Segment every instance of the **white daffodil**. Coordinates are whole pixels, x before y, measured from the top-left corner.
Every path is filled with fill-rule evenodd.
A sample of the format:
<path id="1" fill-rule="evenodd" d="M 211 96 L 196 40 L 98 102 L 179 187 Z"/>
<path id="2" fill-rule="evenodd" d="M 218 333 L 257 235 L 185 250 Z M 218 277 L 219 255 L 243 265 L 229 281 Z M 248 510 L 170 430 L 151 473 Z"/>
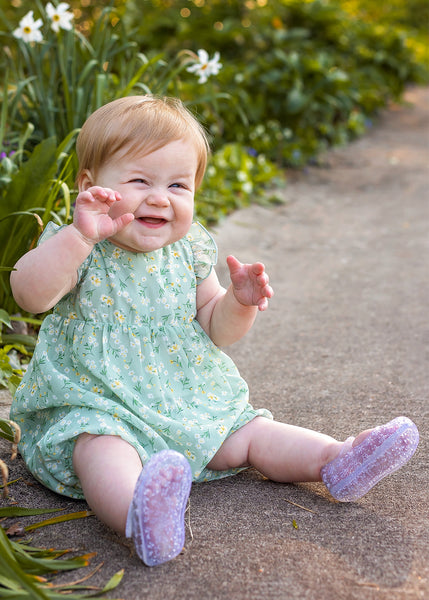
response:
<path id="1" fill-rule="evenodd" d="M 62 2 L 55 7 L 49 2 L 46 6 L 46 10 L 47 14 L 51 21 L 51 28 L 53 31 L 58 33 L 60 29 L 71 30 L 72 26 L 71 22 L 74 16 L 72 12 L 67 12 L 70 7 L 66 2 Z"/>
<path id="2" fill-rule="evenodd" d="M 42 19 L 34 20 L 33 15 L 33 11 L 29 11 L 21 20 L 18 28 L 14 30 L 13 34 L 15 38 L 21 39 L 25 42 L 41 42 L 43 39 L 42 33 L 39 30 L 43 24 Z"/>
<path id="3" fill-rule="evenodd" d="M 219 52 L 215 53 L 212 59 L 209 59 L 209 56 L 206 50 L 200 49 L 198 52 L 198 60 L 193 64 L 187 68 L 187 71 L 193 73 L 199 77 L 198 83 L 205 83 L 211 75 L 217 75 L 223 65 L 219 62 L 220 56 Z"/>

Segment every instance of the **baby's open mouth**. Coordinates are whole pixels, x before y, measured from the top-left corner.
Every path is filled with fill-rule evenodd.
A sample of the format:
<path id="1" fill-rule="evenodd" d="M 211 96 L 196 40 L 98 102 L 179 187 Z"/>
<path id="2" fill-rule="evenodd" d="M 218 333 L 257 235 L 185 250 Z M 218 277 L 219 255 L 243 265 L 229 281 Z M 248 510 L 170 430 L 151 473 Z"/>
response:
<path id="1" fill-rule="evenodd" d="M 150 217 L 140 217 L 138 220 L 143 223 L 147 225 L 156 226 L 162 225 L 166 223 L 166 220 L 162 218 Z"/>

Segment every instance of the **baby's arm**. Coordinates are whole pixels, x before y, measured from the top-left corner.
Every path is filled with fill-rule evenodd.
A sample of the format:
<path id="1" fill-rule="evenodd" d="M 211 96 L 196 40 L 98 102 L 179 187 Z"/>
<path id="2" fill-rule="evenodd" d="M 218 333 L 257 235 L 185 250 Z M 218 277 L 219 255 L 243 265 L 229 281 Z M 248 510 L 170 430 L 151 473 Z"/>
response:
<path id="1" fill-rule="evenodd" d="M 116 233 L 133 219 L 132 215 L 126 214 L 113 221 L 107 214 L 112 204 L 120 199 L 119 194 L 110 189 L 94 187 L 79 194 L 76 201 L 73 224 L 62 229 L 56 234 L 23 256 L 16 264 L 11 276 L 11 285 L 15 300 L 22 309 L 35 314 L 45 312 L 51 308 L 76 285 L 78 268 L 91 252 L 95 243 Z"/>
<path id="2" fill-rule="evenodd" d="M 227 290 L 221 286 L 214 271 L 197 287 L 197 318 L 200 324 L 215 344 L 219 346 L 226 346 L 240 339 L 251 327 L 256 317 L 258 310 L 264 311 L 268 306 L 268 299 L 272 297 L 273 291 L 269 284 L 269 279 L 262 263 L 243 264 L 230 255 L 227 259 L 231 280 L 231 284 Z"/>

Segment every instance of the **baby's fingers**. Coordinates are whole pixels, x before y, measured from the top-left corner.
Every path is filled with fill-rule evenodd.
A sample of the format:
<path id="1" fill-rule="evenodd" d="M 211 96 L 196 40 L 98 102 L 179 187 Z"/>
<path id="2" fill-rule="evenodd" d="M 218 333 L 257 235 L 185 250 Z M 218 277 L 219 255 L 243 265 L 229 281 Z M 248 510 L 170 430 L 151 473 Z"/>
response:
<path id="1" fill-rule="evenodd" d="M 258 302 L 258 310 L 262 312 L 263 311 L 265 311 L 268 307 L 268 299 L 265 297 Z"/>
<path id="2" fill-rule="evenodd" d="M 265 270 L 265 266 L 261 263 L 256 263 L 250 266 L 256 282 L 257 284 L 261 288 L 263 295 L 267 295 L 269 298 L 273 293 L 272 289 L 269 285 L 269 277 Z"/>
<path id="3" fill-rule="evenodd" d="M 262 266 L 262 271 L 256 278 L 257 284 L 259 287 L 260 298 L 257 302 L 258 310 L 263 311 L 268 308 L 268 300 L 273 296 L 274 292 L 272 288 L 269 284 L 269 277 L 265 271 L 265 267 L 260 263 L 256 266 L 256 270 L 260 270 Z"/>
<path id="4" fill-rule="evenodd" d="M 267 309 L 268 307 L 268 300 L 273 297 L 274 293 L 273 289 L 267 282 L 260 290 L 261 294 L 261 298 L 259 299 L 257 303 L 258 309 L 262 311 Z"/>
<path id="5" fill-rule="evenodd" d="M 263 270 L 260 274 L 256 273 L 256 280 L 259 286 L 263 287 L 269 283 L 269 278 L 266 272 L 264 271 Z"/>
<path id="6" fill-rule="evenodd" d="M 98 186 L 94 186 L 86 190 L 95 198 L 106 202 L 110 205 L 117 201 L 121 200 L 120 194 L 114 190 L 109 188 L 105 188 Z"/>
<path id="7" fill-rule="evenodd" d="M 251 265 L 250 266 L 252 273 L 257 276 L 262 275 L 265 273 L 265 268 L 264 264 L 260 262 L 256 262 Z"/>
<path id="8" fill-rule="evenodd" d="M 108 238 L 116 234 L 123 229 L 134 219 L 134 215 L 131 213 L 127 213 L 113 220 L 107 215 L 100 215 L 98 219 L 97 228 L 97 239 L 103 239 Z"/>
<path id="9" fill-rule="evenodd" d="M 116 227 L 116 233 L 117 233 L 123 229 L 130 223 L 134 220 L 134 215 L 131 213 L 126 213 L 122 215 L 113 220 L 113 222 Z"/>
<path id="10" fill-rule="evenodd" d="M 232 255 L 229 255 L 226 260 L 228 267 L 230 271 L 231 276 L 233 276 L 237 273 L 241 272 L 243 265 L 240 261 Z"/>
<path id="11" fill-rule="evenodd" d="M 92 186 L 78 195 L 77 201 L 92 203 L 101 202 L 106 203 L 108 207 L 117 201 L 121 200 L 121 197 L 119 193 L 111 189 L 98 186 Z"/>

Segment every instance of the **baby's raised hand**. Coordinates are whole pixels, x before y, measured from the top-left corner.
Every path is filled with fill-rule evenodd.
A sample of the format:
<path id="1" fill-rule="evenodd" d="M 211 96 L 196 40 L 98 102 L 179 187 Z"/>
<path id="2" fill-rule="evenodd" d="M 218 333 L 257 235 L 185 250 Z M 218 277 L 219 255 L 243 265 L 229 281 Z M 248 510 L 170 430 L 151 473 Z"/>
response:
<path id="1" fill-rule="evenodd" d="M 268 306 L 268 299 L 273 296 L 273 291 L 269 283 L 269 278 L 262 263 L 246 264 L 242 264 L 234 256 L 228 256 L 227 259 L 234 295 L 238 302 L 247 306 L 257 306 L 260 311 L 266 310 Z"/>
<path id="2" fill-rule="evenodd" d="M 132 213 L 126 213 L 114 219 L 109 216 L 109 210 L 114 203 L 120 201 L 121 197 L 119 193 L 111 189 L 97 186 L 93 186 L 79 193 L 76 200 L 73 223 L 76 228 L 85 239 L 94 244 L 104 239 L 111 237 L 121 230 L 135 218 Z"/>

